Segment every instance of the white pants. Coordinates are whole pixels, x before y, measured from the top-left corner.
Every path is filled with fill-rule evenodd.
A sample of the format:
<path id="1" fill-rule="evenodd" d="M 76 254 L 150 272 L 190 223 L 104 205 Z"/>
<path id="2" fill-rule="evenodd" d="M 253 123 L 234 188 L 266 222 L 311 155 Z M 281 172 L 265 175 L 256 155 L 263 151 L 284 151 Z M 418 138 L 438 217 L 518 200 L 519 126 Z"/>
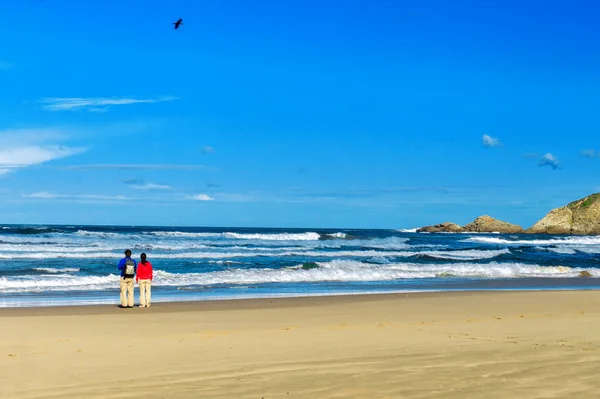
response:
<path id="1" fill-rule="evenodd" d="M 121 306 L 125 307 L 126 306 L 133 306 L 134 302 L 134 278 L 127 278 L 121 277 L 120 282 L 120 298 Z"/>
<path id="2" fill-rule="evenodd" d="M 139 280 L 140 300 L 140 305 L 142 306 L 146 306 L 146 307 L 150 306 L 151 296 L 151 286 L 152 280 L 148 279 L 143 279 L 145 280 Z"/>

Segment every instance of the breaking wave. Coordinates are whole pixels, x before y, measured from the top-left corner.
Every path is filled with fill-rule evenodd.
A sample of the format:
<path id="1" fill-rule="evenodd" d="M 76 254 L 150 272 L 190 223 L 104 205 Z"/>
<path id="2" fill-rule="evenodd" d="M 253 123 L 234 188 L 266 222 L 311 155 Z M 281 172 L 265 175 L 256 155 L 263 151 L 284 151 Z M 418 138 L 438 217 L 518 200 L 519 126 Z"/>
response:
<path id="1" fill-rule="evenodd" d="M 502 263 L 492 262 L 484 264 L 460 263 L 440 264 L 394 263 L 385 265 L 364 263 L 354 260 L 343 260 L 337 259 L 326 262 L 315 262 L 318 267 L 304 268 L 300 265 L 276 269 L 263 268 L 245 269 L 234 268 L 206 273 L 173 273 L 156 269 L 153 285 L 159 287 L 178 286 L 176 287 L 281 283 L 356 282 L 367 282 L 406 279 L 423 279 L 443 277 L 447 276 L 465 278 L 493 279 L 530 278 L 562 278 L 577 277 L 583 270 L 595 277 L 600 276 L 600 270 L 596 268 L 575 268 L 564 266 L 546 266 L 517 263 Z M 119 277 L 113 273 L 105 276 L 87 276 L 57 275 L 45 278 L 39 276 L 8 280 L 0 277 L 0 292 L 28 292 L 51 291 L 98 290 L 117 289 Z"/>

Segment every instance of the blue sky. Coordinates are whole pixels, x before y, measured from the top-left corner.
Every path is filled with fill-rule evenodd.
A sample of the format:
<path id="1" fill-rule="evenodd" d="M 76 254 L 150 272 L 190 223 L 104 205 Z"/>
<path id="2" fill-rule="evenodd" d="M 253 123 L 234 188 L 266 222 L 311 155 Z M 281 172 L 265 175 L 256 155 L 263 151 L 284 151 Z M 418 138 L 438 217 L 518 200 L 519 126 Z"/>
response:
<path id="1" fill-rule="evenodd" d="M 161 225 L 285 227 L 409 228 L 448 220 L 464 224 L 483 213 L 528 227 L 552 208 L 600 190 L 600 115 L 598 111 L 600 87 L 600 25 L 596 22 L 600 7 L 596 1 L 470 0 L 323 0 L 319 1 L 231 0 L 165 1 L 104 0 L 25 0 L 0 4 L 0 223 Z M 174 31 L 172 22 L 182 17 L 185 25 Z"/>

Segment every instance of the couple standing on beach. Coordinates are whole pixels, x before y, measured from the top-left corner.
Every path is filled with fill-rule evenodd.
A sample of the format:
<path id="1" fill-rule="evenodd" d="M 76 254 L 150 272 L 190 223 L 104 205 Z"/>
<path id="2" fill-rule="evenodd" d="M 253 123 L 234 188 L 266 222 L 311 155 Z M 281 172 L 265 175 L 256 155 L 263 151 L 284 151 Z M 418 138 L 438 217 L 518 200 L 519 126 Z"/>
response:
<path id="1" fill-rule="evenodd" d="M 122 308 L 133 308 L 134 302 L 134 276 L 139 285 L 140 293 L 140 308 L 146 307 L 150 307 L 151 291 L 151 284 L 153 277 L 153 271 L 151 263 L 147 261 L 147 257 L 145 253 L 140 254 L 141 261 L 138 265 L 135 260 L 131 258 L 132 252 L 128 249 L 124 251 L 125 257 L 120 260 L 118 267 L 120 271 L 120 302 Z"/>

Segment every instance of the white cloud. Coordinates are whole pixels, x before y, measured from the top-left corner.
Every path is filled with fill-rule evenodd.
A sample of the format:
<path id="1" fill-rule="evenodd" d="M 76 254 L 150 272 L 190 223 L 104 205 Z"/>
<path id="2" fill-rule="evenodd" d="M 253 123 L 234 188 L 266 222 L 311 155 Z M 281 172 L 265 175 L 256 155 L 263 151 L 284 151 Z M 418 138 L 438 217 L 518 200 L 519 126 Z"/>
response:
<path id="1" fill-rule="evenodd" d="M 40 164 L 49 161 L 56 159 L 63 158 L 83 152 L 86 149 L 80 148 L 74 148 L 59 146 L 27 146 L 25 147 L 19 147 L 4 149 L 0 149 L 0 168 L 14 168 Z"/>
<path id="2" fill-rule="evenodd" d="M 131 184 L 130 187 L 134 189 L 141 190 L 169 190 L 173 189 L 170 186 L 161 184 L 148 183 L 145 183 L 141 184 Z"/>
<path id="3" fill-rule="evenodd" d="M 200 201 L 210 201 L 215 199 L 206 194 L 197 194 L 187 197 L 190 199 Z"/>
<path id="4" fill-rule="evenodd" d="M 203 154 L 211 154 L 215 152 L 215 149 L 213 147 L 209 146 L 206 146 L 202 148 L 201 151 Z"/>
<path id="5" fill-rule="evenodd" d="M 560 163 L 557 157 L 550 153 L 546 153 L 539 162 L 539 166 L 548 166 L 555 170 L 560 166 Z"/>
<path id="6" fill-rule="evenodd" d="M 177 97 L 169 96 L 162 97 L 146 98 L 122 97 L 115 97 L 77 98 L 79 97 L 65 98 L 52 97 L 42 99 L 40 102 L 44 104 L 41 108 L 51 111 L 61 111 L 84 110 L 96 112 L 103 112 L 107 111 L 109 107 L 119 105 L 125 105 L 147 103 L 154 103 L 177 100 Z"/>
<path id="7" fill-rule="evenodd" d="M 70 147 L 51 143 L 62 140 L 65 136 L 61 131 L 52 129 L 24 129 L 20 130 L 8 130 L 0 131 L 0 175 L 6 174 L 17 169 L 40 164 L 54 160 L 64 158 L 86 151 L 86 148 L 78 147 Z"/>
<path id="8" fill-rule="evenodd" d="M 29 198 L 46 199 L 53 199 L 76 200 L 113 200 L 111 201 L 131 200 L 132 198 L 120 195 L 114 196 L 101 195 L 85 194 L 59 194 L 47 192 L 38 192 L 34 193 L 28 194 L 23 194 L 23 197 Z"/>
<path id="9" fill-rule="evenodd" d="M 485 133 L 482 137 L 482 143 L 483 147 L 488 148 L 497 147 L 501 145 L 501 144 L 499 140 L 500 139 L 494 138 L 486 134 Z"/>

